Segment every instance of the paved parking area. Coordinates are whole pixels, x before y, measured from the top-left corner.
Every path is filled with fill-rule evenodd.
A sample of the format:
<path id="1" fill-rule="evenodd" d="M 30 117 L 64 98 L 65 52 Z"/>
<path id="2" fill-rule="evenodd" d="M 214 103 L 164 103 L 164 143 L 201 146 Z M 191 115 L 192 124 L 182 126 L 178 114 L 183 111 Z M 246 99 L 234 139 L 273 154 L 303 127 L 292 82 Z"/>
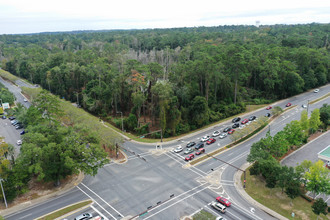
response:
<path id="1" fill-rule="evenodd" d="M 14 126 L 13 126 L 8 118 L 6 119 L 0 119 L 0 136 L 4 137 L 5 142 L 12 144 L 15 148 L 15 159 L 18 155 L 20 150 L 20 146 L 17 145 L 16 142 L 21 139 L 20 134 L 20 133 L 23 129 L 16 130 Z"/>

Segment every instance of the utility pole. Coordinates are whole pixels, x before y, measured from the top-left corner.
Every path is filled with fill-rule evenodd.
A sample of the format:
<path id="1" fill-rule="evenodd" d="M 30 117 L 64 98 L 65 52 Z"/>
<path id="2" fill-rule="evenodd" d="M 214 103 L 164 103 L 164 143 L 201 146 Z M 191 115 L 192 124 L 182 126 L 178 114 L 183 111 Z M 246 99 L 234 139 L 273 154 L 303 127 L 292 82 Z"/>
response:
<path id="1" fill-rule="evenodd" d="M 307 118 L 308 116 L 309 103 L 310 100 L 308 100 L 307 109 Z"/>
<path id="2" fill-rule="evenodd" d="M 0 177 L 0 182 L 1 186 L 4 199 L 6 207 L 7 208 L 8 208 L 5 195 L 2 183 L 2 181 L 5 181 L 1 178 Z"/>
<path id="3" fill-rule="evenodd" d="M 123 119 L 123 115 L 121 111 L 119 112 L 118 110 L 117 113 L 118 115 L 120 112 L 121 116 L 121 118 L 122 124 L 121 122 L 122 126 L 122 132 L 124 132 Z"/>

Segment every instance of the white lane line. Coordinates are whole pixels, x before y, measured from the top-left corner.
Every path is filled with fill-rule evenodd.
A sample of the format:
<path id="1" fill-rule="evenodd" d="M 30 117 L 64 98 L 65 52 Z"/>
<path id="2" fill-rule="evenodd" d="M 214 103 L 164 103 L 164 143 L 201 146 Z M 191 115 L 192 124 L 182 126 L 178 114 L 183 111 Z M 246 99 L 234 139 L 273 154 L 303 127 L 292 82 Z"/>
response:
<path id="1" fill-rule="evenodd" d="M 20 219 L 27 219 L 25 218 L 29 216 L 33 214 L 31 213 L 29 214 L 28 214 L 24 216 L 19 218 Z"/>
<path id="2" fill-rule="evenodd" d="M 116 220 L 117 220 L 114 216 L 105 209 L 97 202 L 90 196 L 80 188 L 81 187 L 76 186 L 78 189 L 91 199 L 94 201 L 92 202 L 94 202 L 98 205 L 107 213 L 113 218 Z"/>
<path id="3" fill-rule="evenodd" d="M 100 212 L 92 205 L 90 207 L 96 212 L 100 215 L 102 215 L 100 216 L 104 218 L 104 220 L 110 220 Z"/>
<path id="4" fill-rule="evenodd" d="M 144 219 L 148 219 L 167 209 L 186 199 L 193 196 L 194 195 L 208 188 L 206 187 L 194 193 L 189 195 L 190 196 L 185 196 L 187 197 L 183 198 L 176 202 L 166 207 L 151 215 Z"/>
<path id="5" fill-rule="evenodd" d="M 94 194 L 105 203 L 111 208 L 118 214 L 122 217 L 124 217 L 124 215 L 123 215 L 117 210 L 102 198 L 97 194 L 89 188 L 84 184 L 81 182 L 81 184 Z"/>

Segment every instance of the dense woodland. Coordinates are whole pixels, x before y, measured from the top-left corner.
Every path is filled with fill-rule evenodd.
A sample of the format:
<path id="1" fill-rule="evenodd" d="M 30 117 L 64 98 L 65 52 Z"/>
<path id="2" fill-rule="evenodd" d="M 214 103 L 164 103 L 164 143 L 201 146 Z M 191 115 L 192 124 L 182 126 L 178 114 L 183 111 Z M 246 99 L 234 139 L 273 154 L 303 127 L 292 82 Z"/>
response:
<path id="1" fill-rule="evenodd" d="M 124 129 L 142 134 L 150 130 L 163 129 L 165 136 L 177 135 L 238 113 L 245 111 L 246 104 L 261 104 L 288 97 L 330 82 L 330 45 L 329 40 L 330 24 L 312 24 L 303 25 L 245 26 L 230 26 L 160 29 L 68 32 L 32 34 L 26 35 L 0 35 L 0 51 L 1 67 L 11 73 L 28 80 L 34 84 L 39 84 L 53 93 L 73 102 L 77 102 L 86 110 L 105 119 L 120 117 L 120 112 L 124 113 Z M 120 127 L 120 120 L 112 120 Z"/>

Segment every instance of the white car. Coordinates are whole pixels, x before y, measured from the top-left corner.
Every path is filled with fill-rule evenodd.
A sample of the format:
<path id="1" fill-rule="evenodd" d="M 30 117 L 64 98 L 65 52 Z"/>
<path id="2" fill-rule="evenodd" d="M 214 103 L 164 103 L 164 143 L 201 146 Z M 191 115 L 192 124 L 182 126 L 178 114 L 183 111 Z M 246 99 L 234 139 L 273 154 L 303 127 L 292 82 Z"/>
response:
<path id="1" fill-rule="evenodd" d="M 302 108 L 307 108 L 307 106 L 308 105 L 304 104 L 303 103 Z"/>
<path id="2" fill-rule="evenodd" d="M 27 102 L 27 99 L 25 98 L 22 100 L 25 102 Z"/>
<path id="3" fill-rule="evenodd" d="M 205 136 L 201 138 L 201 141 L 204 142 L 208 140 L 209 140 L 210 136 Z"/>
<path id="4" fill-rule="evenodd" d="M 178 146 L 177 147 L 174 151 L 176 153 L 178 153 L 184 150 L 183 149 L 180 145 Z"/>
<path id="5" fill-rule="evenodd" d="M 221 139 L 225 138 L 226 136 L 227 138 L 227 133 L 221 133 L 219 137 Z"/>
<path id="6" fill-rule="evenodd" d="M 214 137 L 218 136 L 222 133 L 219 131 L 214 131 L 212 135 Z"/>
<path id="7" fill-rule="evenodd" d="M 21 145 L 22 143 L 22 141 L 21 140 L 17 140 L 17 145 Z"/>
<path id="8" fill-rule="evenodd" d="M 315 89 L 314 92 L 314 93 L 318 93 L 319 91 L 319 89 Z"/>
<path id="9" fill-rule="evenodd" d="M 226 211 L 226 207 L 220 203 L 218 202 L 213 201 L 210 205 L 215 209 L 223 213 L 227 212 Z"/>

